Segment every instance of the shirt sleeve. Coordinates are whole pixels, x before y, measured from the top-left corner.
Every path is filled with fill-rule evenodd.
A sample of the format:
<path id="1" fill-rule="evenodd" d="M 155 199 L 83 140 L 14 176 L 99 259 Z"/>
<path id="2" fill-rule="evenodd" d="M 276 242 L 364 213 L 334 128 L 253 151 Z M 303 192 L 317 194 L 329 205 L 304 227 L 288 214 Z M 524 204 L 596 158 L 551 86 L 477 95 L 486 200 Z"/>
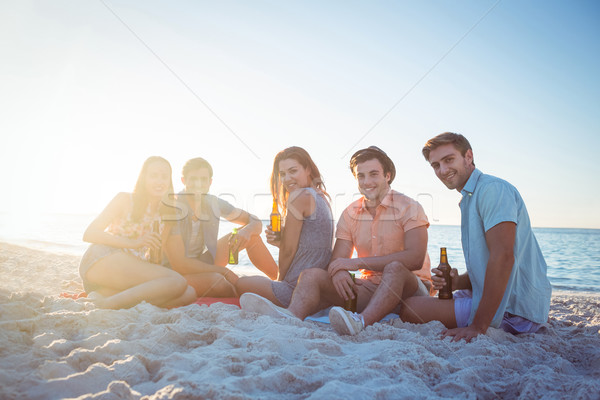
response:
<path id="1" fill-rule="evenodd" d="M 220 212 L 220 216 L 223 217 L 229 216 L 235 209 L 235 207 L 231 204 L 223 199 L 217 198 L 217 204 Z"/>
<path id="2" fill-rule="evenodd" d="M 403 230 L 406 232 L 412 229 L 423 226 L 428 227 L 430 224 L 421 204 L 416 201 L 411 200 L 403 215 L 401 219 Z"/>
<path id="3" fill-rule="evenodd" d="M 338 239 L 352 241 L 352 236 L 350 228 L 350 217 L 347 210 L 344 210 L 337 224 L 335 237 Z"/>
<path id="4" fill-rule="evenodd" d="M 512 222 L 517 223 L 517 203 L 513 189 L 510 185 L 504 182 L 499 181 L 490 183 L 481 188 L 482 192 L 479 195 L 477 201 L 477 208 L 483 222 L 485 232 L 500 223 L 505 222 Z"/>

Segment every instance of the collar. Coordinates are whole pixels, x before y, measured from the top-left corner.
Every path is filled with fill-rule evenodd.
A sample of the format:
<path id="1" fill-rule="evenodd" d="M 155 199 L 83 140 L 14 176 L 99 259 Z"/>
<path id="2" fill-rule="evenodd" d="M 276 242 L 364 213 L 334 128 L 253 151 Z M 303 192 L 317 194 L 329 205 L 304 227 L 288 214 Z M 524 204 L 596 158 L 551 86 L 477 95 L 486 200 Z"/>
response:
<path id="1" fill-rule="evenodd" d="M 390 186 L 390 188 L 384 197 L 381 202 L 376 208 L 380 206 L 387 207 L 385 208 L 392 206 L 393 204 L 393 191 Z M 366 211 L 367 211 L 366 200 L 366 199 L 363 194 L 360 200 L 361 200 L 361 205 L 360 209 Z"/>
<path id="2" fill-rule="evenodd" d="M 463 196 L 471 196 L 474 192 L 477 185 L 478 179 L 482 176 L 482 172 L 476 168 L 475 168 L 471 174 L 467 182 L 461 191 L 461 193 Z"/>

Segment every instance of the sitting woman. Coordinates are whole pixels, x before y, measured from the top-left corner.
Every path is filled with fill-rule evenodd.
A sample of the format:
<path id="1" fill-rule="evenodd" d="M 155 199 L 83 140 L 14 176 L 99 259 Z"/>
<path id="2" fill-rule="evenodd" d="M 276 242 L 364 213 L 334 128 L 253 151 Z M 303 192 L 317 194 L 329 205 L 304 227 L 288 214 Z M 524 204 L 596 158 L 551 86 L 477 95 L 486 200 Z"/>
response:
<path id="1" fill-rule="evenodd" d="M 134 189 L 132 193 L 119 193 L 89 226 L 84 233 L 83 240 L 92 243 L 82 258 L 79 269 L 85 289 L 98 307 L 115 309 L 131 307 L 143 301 L 162 307 L 167 308 L 191 304 L 196 298 L 194 289 L 188 285 L 184 277 L 172 270 L 161 266 L 161 242 L 168 233 L 162 217 L 166 214 L 168 207 L 161 201 L 169 193 L 173 193 L 171 165 L 164 158 L 155 156 L 147 159 L 144 163 Z"/>
<path id="2" fill-rule="evenodd" d="M 258 294 L 283 307 L 288 307 L 295 287 L 301 272 L 308 268 L 327 268 L 331 256 L 333 235 L 333 220 L 328 198 L 319 170 L 307 152 L 299 147 L 290 147 L 278 153 L 275 158 L 271 178 L 271 192 L 281 208 L 284 220 L 280 241 L 276 239 L 270 225 L 266 231 L 267 242 L 279 248 L 278 276 L 276 282 L 262 276 L 252 276 L 240 277 L 236 284 L 238 294 L 249 292 Z"/>

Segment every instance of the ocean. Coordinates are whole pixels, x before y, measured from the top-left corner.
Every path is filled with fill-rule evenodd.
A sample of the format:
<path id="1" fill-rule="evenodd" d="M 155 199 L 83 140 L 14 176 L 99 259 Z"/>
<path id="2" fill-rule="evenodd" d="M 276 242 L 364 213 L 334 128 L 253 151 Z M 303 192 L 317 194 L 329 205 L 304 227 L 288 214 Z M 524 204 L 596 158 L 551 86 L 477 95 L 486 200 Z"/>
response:
<path id="1" fill-rule="evenodd" d="M 600 292 L 600 229 L 534 228 L 534 232 L 548 265 L 548 275 L 554 289 L 584 292 Z M 81 240 L 84 230 L 96 215 L 43 214 L 39 215 L 24 215 L 16 216 L 0 212 L 0 241 L 57 253 L 76 255 L 82 255 L 88 245 Z M 446 247 L 448 251 L 449 263 L 461 272 L 465 271 L 465 264 L 461 245 L 460 226 L 452 226 L 432 225 L 429 229 L 429 237 L 428 250 L 433 267 L 439 262 L 439 247 Z M 257 271 L 250 263 L 245 253 L 241 251 L 238 265 L 231 268 L 243 275 L 254 275 Z M 229 232 L 234 225 L 224 220 L 221 224 L 220 233 Z M 268 246 L 272 253 L 277 257 L 277 248 Z"/>

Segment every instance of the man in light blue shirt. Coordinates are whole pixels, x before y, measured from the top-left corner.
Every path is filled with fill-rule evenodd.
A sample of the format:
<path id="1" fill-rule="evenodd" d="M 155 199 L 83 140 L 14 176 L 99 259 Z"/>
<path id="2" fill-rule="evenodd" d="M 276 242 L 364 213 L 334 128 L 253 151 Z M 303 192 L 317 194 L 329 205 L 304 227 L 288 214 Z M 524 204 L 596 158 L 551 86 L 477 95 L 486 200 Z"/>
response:
<path id="1" fill-rule="evenodd" d="M 433 298 L 409 298 L 403 308 L 402 319 L 407 322 L 422 323 L 437 319 L 448 328 L 443 332 L 443 336 L 453 336 L 455 341 L 464 338 L 467 342 L 478 335 L 486 332 L 489 326 L 498 327 L 515 334 L 536 332 L 547 320 L 550 306 L 551 286 L 547 277 L 547 266 L 532 230 L 525 205 L 517 189 L 506 181 L 483 173 L 475 168 L 471 146 L 465 136 L 447 132 L 430 139 L 423 149 L 423 154 L 434 170 L 439 179 L 450 189 L 455 189 L 463 195 L 460 203 L 462 243 L 468 273 L 459 276 L 455 268 L 451 273 L 452 286 L 455 291 L 453 300 L 441 300 Z M 432 269 L 432 278 L 435 289 L 439 289 L 446 283 L 438 269 Z"/>

